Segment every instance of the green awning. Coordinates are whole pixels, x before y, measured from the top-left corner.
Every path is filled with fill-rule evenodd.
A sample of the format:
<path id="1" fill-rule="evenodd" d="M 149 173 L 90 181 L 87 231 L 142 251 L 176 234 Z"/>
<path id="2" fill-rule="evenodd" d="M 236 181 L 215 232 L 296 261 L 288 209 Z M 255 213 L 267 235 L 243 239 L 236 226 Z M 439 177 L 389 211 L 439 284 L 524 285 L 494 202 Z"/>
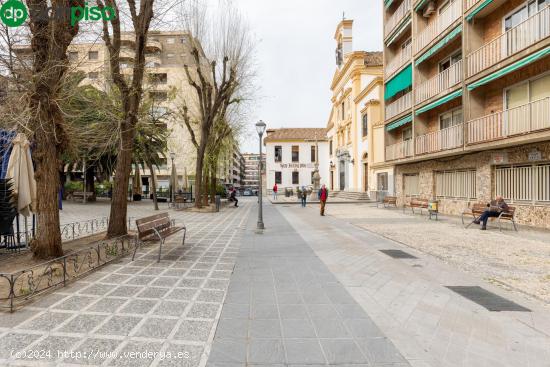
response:
<path id="1" fill-rule="evenodd" d="M 391 45 L 402 33 L 403 31 L 407 29 L 409 25 L 411 25 L 412 22 L 410 14 L 409 14 L 397 29 L 397 30 L 392 33 L 389 37 L 387 42 L 386 43 L 387 46 Z"/>
<path id="2" fill-rule="evenodd" d="M 384 2 L 385 8 L 389 8 L 393 2 L 393 0 L 384 0 Z"/>
<path id="3" fill-rule="evenodd" d="M 386 131 L 390 131 L 406 124 L 412 121 L 412 113 L 411 115 L 391 123 L 386 126 Z"/>
<path id="4" fill-rule="evenodd" d="M 427 0 L 421 0 L 417 6 L 415 8 L 415 12 L 417 12 L 423 8 L 424 6 L 429 1 Z"/>
<path id="5" fill-rule="evenodd" d="M 438 42 L 431 48 L 423 54 L 417 59 L 416 58 L 415 66 L 417 66 L 422 62 L 429 58 L 453 39 L 459 34 L 461 33 L 462 29 L 462 25 L 459 25 L 454 29 L 445 37 Z"/>
<path id="6" fill-rule="evenodd" d="M 417 115 L 432 109 L 458 97 L 462 96 L 462 89 L 460 89 L 443 97 L 416 110 L 415 113 Z"/>
<path id="7" fill-rule="evenodd" d="M 387 82 L 385 86 L 385 101 L 391 98 L 401 91 L 406 89 L 412 85 L 412 64 L 410 64 Z"/>
<path id="8" fill-rule="evenodd" d="M 550 54 L 550 46 L 549 46 L 514 63 L 506 67 L 501 69 L 496 72 L 485 77 L 473 83 L 468 85 L 468 90 L 472 90 L 478 87 L 488 83 L 492 81 L 531 63 L 537 60 Z"/>
<path id="9" fill-rule="evenodd" d="M 485 0 L 476 7 L 475 7 L 473 11 L 469 13 L 466 17 L 466 19 L 468 22 L 474 19 L 475 15 L 476 15 L 494 0 Z"/>

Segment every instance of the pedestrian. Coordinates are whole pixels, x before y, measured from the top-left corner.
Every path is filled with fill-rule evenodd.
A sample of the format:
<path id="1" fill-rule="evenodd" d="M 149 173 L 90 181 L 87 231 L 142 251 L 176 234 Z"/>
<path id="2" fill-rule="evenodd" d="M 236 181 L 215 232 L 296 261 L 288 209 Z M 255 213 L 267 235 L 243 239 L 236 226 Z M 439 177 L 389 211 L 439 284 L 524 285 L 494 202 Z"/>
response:
<path id="1" fill-rule="evenodd" d="M 509 210 L 509 208 L 502 196 L 497 196 L 496 199 L 486 206 L 489 208 L 477 219 L 473 221 L 476 224 L 482 224 L 481 230 L 486 230 L 486 225 L 489 217 L 499 217 L 501 213 Z"/>
<path id="2" fill-rule="evenodd" d="M 307 190 L 306 190 L 305 186 L 302 186 L 301 193 L 301 205 L 302 207 L 306 207 L 307 194 Z"/>
<path id="3" fill-rule="evenodd" d="M 275 184 L 273 187 L 273 200 L 277 200 L 277 197 L 278 187 L 276 183 Z"/>
<path id="4" fill-rule="evenodd" d="M 230 197 L 231 201 L 234 201 L 235 202 L 234 206 L 237 207 L 238 207 L 238 199 L 236 197 L 236 188 L 233 188 L 231 192 Z"/>
<path id="5" fill-rule="evenodd" d="M 326 202 L 328 198 L 328 194 L 329 192 L 325 185 L 323 184 L 321 188 L 318 192 L 318 197 L 320 201 L 320 215 L 323 216 L 325 215 L 325 210 Z"/>

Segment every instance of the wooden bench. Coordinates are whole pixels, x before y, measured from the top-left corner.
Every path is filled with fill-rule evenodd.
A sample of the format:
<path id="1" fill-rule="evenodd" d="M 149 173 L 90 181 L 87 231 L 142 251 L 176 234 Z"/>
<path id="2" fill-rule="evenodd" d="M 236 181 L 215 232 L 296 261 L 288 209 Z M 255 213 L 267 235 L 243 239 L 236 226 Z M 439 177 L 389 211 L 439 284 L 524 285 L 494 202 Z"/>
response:
<path id="1" fill-rule="evenodd" d="M 410 207 L 413 214 L 415 213 L 414 209 L 416 208 L 420 209 L 420 213 L 422 216 L 422 209 L 428 209 L 428 205 L 429 201 L 428 199 L 423 199 L 411 198 L 411 199 L 408 203 L 407 201 L 403 207 L 403 213 L 407 207 Z"/>
<path id="2" fill-rule="evenodd" d="M 397 207 L 397 197 L 393 196 L 386 196 L 380 204 L 382 204 L 383 207 L 386 208 L 392 205 L 395 207 Z"/>
<path id="3" fill-rule="evenodd" d="M 86 197 L 86 201 L 95 201 L 95 193 L 93 192 L 82 192 L 76 191 L 72 193 L 72 197 L 74 201 L 79 200 L 84 200 L 85 195 Z"/>
<path id="4" fill-rule="evenodd" d="M 158 257 L 158 263 L 161 257 L 162 246 L 166 238 L 174 234 L 183 230 L 184 232 L 182 241 L 182 245 L 184 245 L 186 234 L 186 226 L 175 226 L 175 221 L 171 220 L 168 213 L 162 213 L 136 220 L 136 225 L 139 233 L 136 236 L 136 246 L 132 257 L 132 261 L 134 260 L 138 247 L 142 245 L 143 242 L 157 239 L 160 241 Z"/>
<path id="5" fill-rule="evenodd" d="M 487 204 L 481 203 L 474 203 L 471 208 L 465 209 L 462 214 L 462 223 L 465 228 L 467 228 L 473 224 L 488 208 Z M 515 231 L 518 231 L 515 220 L 515 215 L 516 207 L 508 206 L 508 211 L 502 211 L 498 217 L 499 231 L 502 231 L 502 221 L 510 221 L 512 224 Z M 473 219 L 469 224 L 465 224 L 465 216 L 469 216 L 471 215 Z"/>

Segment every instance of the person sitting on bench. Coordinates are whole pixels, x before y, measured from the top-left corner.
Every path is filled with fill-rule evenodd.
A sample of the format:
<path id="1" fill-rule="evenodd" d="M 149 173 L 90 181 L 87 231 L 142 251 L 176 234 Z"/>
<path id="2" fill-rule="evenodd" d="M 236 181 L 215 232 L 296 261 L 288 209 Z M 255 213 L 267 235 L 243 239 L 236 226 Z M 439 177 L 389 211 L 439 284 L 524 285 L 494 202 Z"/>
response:
<path id="1" fill-rule="evenodd" d="M 502 196 L 497 196 L 495 200 L 491 201 L 491 203 L 487 205 L 488 209 L 477 219 L 473 221 L 476 225 L 482 223 L 481 230 L 486 230 L 486 226 L 487 222 L 490 217 L 499 217 L 502 212 L 508 210 L 508 206 L 504 200 Z"/>

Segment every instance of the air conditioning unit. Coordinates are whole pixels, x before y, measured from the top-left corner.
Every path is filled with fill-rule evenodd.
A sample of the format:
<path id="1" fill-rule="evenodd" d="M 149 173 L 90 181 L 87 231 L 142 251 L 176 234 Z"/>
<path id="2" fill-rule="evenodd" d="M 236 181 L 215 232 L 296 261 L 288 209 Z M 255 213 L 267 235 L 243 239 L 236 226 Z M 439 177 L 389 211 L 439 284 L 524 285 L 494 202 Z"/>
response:
<path id="1" fill-rule="evenodd" d="M 423 16 L 427 18 L 429 18 L 432 14 L 436 12 L 436 6 L 434 1 L 430 1 L 426 7 L 423 13 Z"/>

